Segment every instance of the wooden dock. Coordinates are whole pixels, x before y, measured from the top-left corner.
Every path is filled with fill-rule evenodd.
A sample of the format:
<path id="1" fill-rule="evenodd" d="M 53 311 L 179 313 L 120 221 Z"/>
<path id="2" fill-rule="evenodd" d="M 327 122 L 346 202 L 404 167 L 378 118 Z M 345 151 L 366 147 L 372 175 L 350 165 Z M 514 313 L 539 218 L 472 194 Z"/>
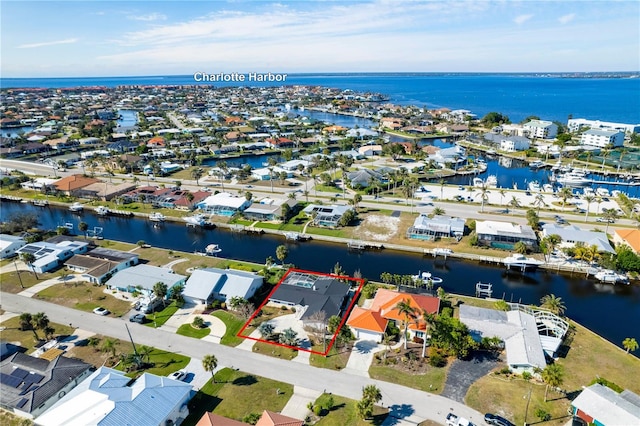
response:
<path id="1" fill-rule="evenodd" d="M 383 244 L 369 242 L 358 240 L 351 240 L 347 242 L 347 246 L 349 249 L 358 250 L 366 250 L 375 249 L 379 250 L 384 248 Z"/>

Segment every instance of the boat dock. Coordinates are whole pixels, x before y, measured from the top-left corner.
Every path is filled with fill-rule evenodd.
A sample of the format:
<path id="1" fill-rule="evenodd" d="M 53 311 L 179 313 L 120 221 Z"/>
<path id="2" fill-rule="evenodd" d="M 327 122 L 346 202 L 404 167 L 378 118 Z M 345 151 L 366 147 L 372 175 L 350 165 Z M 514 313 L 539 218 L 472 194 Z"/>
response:
<path id="1" fill-rule="evenodd" d="M 302 234 L 297 232 L 285 231 L 283 234 L 287 240 L 294 241 L 307 241 L 311 239 L 311 236 L 310 236 L 306 234 Z"/>
<path id="2" fill-rule="evenodd" d="M 375 249 L 379 250 L 384 248 L 383 244 L 367 242 L 358 240 L 351 240 L 347 242 L 347 246 L 349 249 L 358 250 L 362 250 Z"/>
<path id="3" fill-rule="evenodd" d="M 481 297 L 490 298 L 492 294 L 492 284 L 488 283 L 485 283 L 479 282 L 477 283 L 476 284 L 476 289 L 475 291 L 476 297 Z"/>
<path id="4" fill-rule="evenodd" d="M 49 205 L 49 201 L 47 200 L 37 200 L 35 199 L 31 201 L 34 206 L 43 207 L 48 207 Z"/>

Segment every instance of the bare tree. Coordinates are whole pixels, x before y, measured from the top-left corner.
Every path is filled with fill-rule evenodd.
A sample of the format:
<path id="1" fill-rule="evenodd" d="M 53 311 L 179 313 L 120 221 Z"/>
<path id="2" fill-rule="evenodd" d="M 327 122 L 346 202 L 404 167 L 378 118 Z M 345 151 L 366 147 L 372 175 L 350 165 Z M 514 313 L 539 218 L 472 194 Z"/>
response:
<path id="1" fill-rule="evenodd" d="M 326 341 L 325 336 L 326 330 L 327 316 L 325 311 L 321 310 L 316 312 L 309 316 L 308 321 L 309 325 L 308 330 L 313 336 L 316 344 L 324 343 L 326 346 Z"/>

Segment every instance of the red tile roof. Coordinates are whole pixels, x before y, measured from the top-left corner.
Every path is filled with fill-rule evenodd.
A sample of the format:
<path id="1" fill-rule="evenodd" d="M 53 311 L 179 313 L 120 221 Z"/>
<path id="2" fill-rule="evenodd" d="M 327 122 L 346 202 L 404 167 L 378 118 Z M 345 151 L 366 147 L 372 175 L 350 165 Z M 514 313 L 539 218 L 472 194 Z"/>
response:
<path id="1" fill-rule="evenodd" d="M 100 182 L 100 180 L 92 178 L 86 177 L 80 174 L 76 174 L 74 175 L 68 176 L 59 180 L 54 184 L 57 189 L 61 191 L 71 191 L 82 188 L 89 185 Z"/>
<path id="2" fill-rule="evenodd" d="M 388 321 L 381 316 L 379 312 L 375 312 L 370 310 L 355 306 L 347 322 L 349 326 L 357 329 L 366 330 L 383 333 L 386 329 Z"/>
<path id="3" fill-rule="evenodd" d="M 256 426 L 301 426 L 305 423 L 303 421 L 277 413 L 265 410 L 260 418 L 256 424 Z"/>
<path id="4" fill-rule="evenodd" d="M 246 426 L 246 423 L 244 423 L 218 415 L 214 414 L 210 412 L 206 412 L 200 419 L 196 425 L 197 426 Z"/>

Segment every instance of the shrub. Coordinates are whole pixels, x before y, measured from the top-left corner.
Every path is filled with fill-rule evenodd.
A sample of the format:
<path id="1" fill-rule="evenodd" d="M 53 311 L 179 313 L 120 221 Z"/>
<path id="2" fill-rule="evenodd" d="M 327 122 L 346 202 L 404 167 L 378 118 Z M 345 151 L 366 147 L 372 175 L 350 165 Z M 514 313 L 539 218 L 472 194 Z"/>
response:
<path id="1" fill-rule="evenodd" d="M 440 368 L 446 366 L 447 362 L 445 358 L 441 355 L 439 353 L 435 353 L 429 357 L 429 364 L 430 366 Z"/>
<path id="2" fill-rule="evenodd" d="M 532 378 L 532 374 L 526 371 L 522 373 L 522 377 L 523 379 L 528 381 L 529 380 Z"/>
<path id="3" fill-rule="evenodd" d="M 205 323 L 202 317 L 198 316 L 197 316 L 193 319 L 192 326 L 196 328 L 203 328 L 205 324 Z"/>
<path id="4" fill-rule="evenodd" d="M 316 405 L 313 407 L 313 411 L 316 416 L 321 416 L 323 411 L 323 409 L 320 405 Z"/>
<path id="5" fill-rule="evenodd" d="M 544 409 L 540 407 L 537 407 L 535 411 L 535 416 L 539 418 L 542 421 L 549 421 L 551 418 L 551 416 L 549 412 Z"/>
<path id="6" fill-rule="evenodd" d="M 500 370 L 500 374 L 509 375 L 511 372 L 510 368 L 507 365 Z"/>
<path id="7" fill-rule="evenodd" d="M 618 393 L 620 393 L 624 390 L 620 386 L 614 383 L 609 381 L 604 378 L 598 377 L 592 381 L 589 385 L 592 385 L 596 383 L 600 384 L 609 388 L 613 390 Z"/>
<path id="8" fill-rule="evenodd" d="M 247 423 L 251 425 L 255 425 L 257 423 L 261 416 L 261 414 L 255 413 L 251 413 L 243 417 L 242 422 Z"/>
<path id="9" fill-rule="evenodd" d="M 280 309 L 283 311 L 287 311 L 288 309 L 288 307 L 283 305 L 282 305 Z"/>

